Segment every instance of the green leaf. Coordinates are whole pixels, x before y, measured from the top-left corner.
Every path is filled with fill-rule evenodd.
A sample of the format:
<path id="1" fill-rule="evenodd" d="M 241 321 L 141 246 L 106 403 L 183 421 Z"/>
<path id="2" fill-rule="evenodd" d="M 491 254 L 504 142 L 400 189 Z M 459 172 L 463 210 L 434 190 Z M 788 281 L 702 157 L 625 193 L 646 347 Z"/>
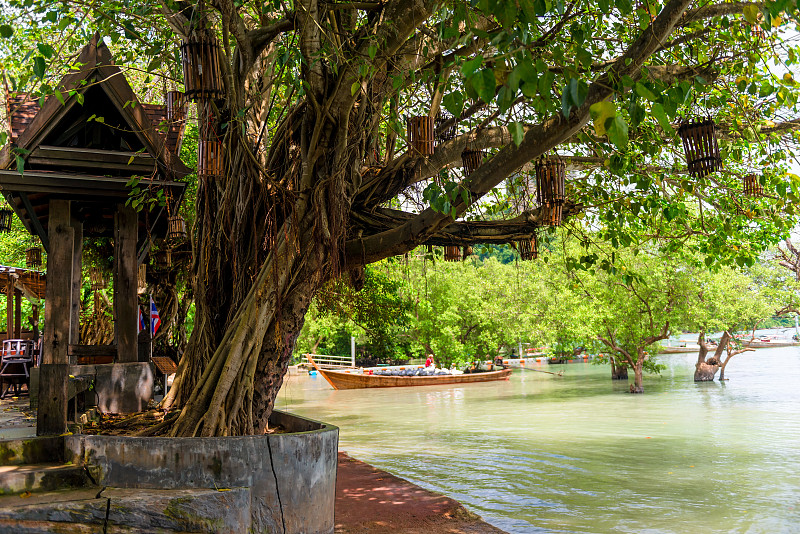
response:
<path id="1" fill-rule="evenodd" d="M 758 13 L 760 12 L 759 8 L 755 5 L 746 5 L 743 9 L 743 13 L 745 20 L 751 24 L 758 24 Z"/>
<path id="2" fill-rule="evenodd" d="M 508 129 L 513 141 L 516 146 L 520 145 L 524 137 L 524 130 L 522 122 L 512 122 L 508 124 Z"/>
<path id="3" fill-rule="evenodd" d="M 469 77 L 471 75 L 482 65 L 483 61 L 483 56 L 478 56 L 474 58 L 464 62 L 461 68 L 462 75 L 465 77 Z"/>
<path id="4" fill-rule="evenodd" d="M 617 112 L 616 106 L 613 102 L 605 101 L 601 101 L 590 106 L 590 113 L 593 119 L 593 124 L 597 135 L 602 136 L 606 134 L 606 130 L 605 125 L 607 120 L 616 116 Z"/>
<path id="5" fill-rule="evenodd" d="M 20 175 L 24 175 L 24 168 L 25 162 L 24 158 L 20 155 L 16 154 L 15 157 L 16 164 L 17 170 Z"/>
<path id="6" fill-rule="evenodd" d="M 478 95 L 484 102 L 489 103 L 493 100 L 495 95 L 496 81 L 493 70 L 489 69 L 483 69 L 471 77 L 472 85 Z"/>
<path id="7" fill-rule="evenodd" d="M 359 81 L 357 80 L 356 82 L 355 80 L 351 86 L 351 96 L 354 96 L 359 90 L 361 85 Z"/>
<path id="8" fill-rule="evenodd" d="M 567 86 L 562 93 L 562 106 L 561 110 L 564 117 L 569 118 L 570 111 L 572 106 L 571 101 L 570 95 Z"/>
<path id="9" fill-rule="evenodd" d="M 674 135 L 674 130 L 671 124 L 663 107 L 660 103 L 654 103 L 651 108 L 652 113 L 658 121 L 661 127 L 668 135 Z"/>
<path id="10" fill-rule="evenodd" d="M 65 101 L 63 96 L 61 92 L 58 90 L 56 90 L 55 89 L 54 94 L 58 101 L 63 105 L 61 106 L 65 105 Z"/>
<path id="11" fill-rule="evenodd" d="M 453 116 L 458 117 L 460 116 L 463 110 L 464 102 L 464 97 L 462 93 L 458 91 L 454 91 L 444 96 L 442 102 L 445 107 Z"/>
<path id="12" fill-rule="evenodd" d="M 4 24 L 5 25 L 0 25 L 0 37 L 4 38 L 8 38 L 12 37 L 14 32 L 12 27 Z"/>
<path id="13" fill-rule="evenodd" d="M 626 149 L 628 142 L 628 125 L 622 116 L 618 114 L 609 123 L 607 127 L 607 131 L 609 139 L 617 148 L 618 150 L 623 151 Z"/>
<path id="14" fill-rule="evenodd" d="M 34 62 L 33 67 L 33 72 L 39 79 L 43 79 L 46 67 L 45 59 L 40 56 L 36 56 L 33 61 Z"/>
<path id="15" fill-rule="evenodd" d="M 45 58 L 50 59 L 54 55 L 55 51 L 50 45 L 42 43 L 37 43 L 37 47 L 39 51 Z"/>
<path id="16" fill-rule="evenodd" d="M 367 53 L 371 60 L 375 60 L 374 59 L 377 53 L 377 45 L 373 43 L 368 48 Z"/>
<path id="17" fill-rule="evenodd" d="M 655 102 L 658 98 L 652 91 L 643 84 L 637 82 L 635 85 L 635 91 L 639 96 L 648 100 L 651 102 Z"/>

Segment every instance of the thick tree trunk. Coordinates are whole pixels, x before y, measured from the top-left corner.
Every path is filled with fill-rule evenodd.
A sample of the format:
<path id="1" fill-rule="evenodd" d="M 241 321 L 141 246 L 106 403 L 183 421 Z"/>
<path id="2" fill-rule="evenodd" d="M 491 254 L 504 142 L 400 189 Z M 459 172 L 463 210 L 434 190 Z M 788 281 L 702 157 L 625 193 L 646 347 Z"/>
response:
<path id="1" fill-rule="evenodd" d="M 732 336 L 726 330 L 715 349 L 714 354 L 710 357 L 706 357 L 709 351 L 713 346 L 705 342 L 704 332 L 700 333 L 698 339 L 699 350 L 694 377 L 695 382 L 713 381 L 721 365 L 721 356 L 723 352 L 729 345 Z"/>
<path id="2" fill-rule="evenodd" d="M 628 380 L 628 367 L 624 364 L 619 365 L 612 361 L 611 364 L 611 376 L 612 380 Z"/>
<path id="3" fill-rule="evenodd" d="M 631 386 L 630 392 L 640 394 L 644 392 L 643 383 L 643 365 L 644 361 L 640 356 L 640 359 L 635 363 L 634 368 L 634 382 Z"/>

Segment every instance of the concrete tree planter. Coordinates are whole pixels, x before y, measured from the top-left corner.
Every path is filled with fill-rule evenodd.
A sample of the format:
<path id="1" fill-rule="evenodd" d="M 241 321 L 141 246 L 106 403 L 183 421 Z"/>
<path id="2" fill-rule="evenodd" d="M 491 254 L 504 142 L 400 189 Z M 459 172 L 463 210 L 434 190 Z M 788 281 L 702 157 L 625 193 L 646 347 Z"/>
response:
<path id="1" fill-rule="evenodd" d="M 218 518 L 214 532 L 240 532 L 332 533 L 334 529 L 334 508 L 339 428 L 282 412 L 274 411 L 270 419 L 270 425 L 281 425 L 292 433 L 255 436 L 207 438 L 176 438 L 79 435 L 66 437 L 67 458 L 85 466 L 97 485 L 108 487 L 149 490 L 179 490 L 196 489 L 229 490 L 230 505 L 225 508 L 229 517 Z M 203 518 L 204 503 L 199 500 L 191 507 L 185 507 L 181 513 L 197 513 L 201 522 Z"/>

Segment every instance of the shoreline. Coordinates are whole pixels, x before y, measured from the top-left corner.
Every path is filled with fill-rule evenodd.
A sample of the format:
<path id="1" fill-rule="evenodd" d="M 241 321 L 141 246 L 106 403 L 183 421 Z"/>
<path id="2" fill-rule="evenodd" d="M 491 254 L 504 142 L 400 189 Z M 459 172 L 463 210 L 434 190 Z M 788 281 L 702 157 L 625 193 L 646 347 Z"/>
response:
<path id="1" fill-rule="evenodd" d="M 465 509 L 461 503 L 443 495 L 422 488 L 410 482 L 351 457 L 345 451 L 338 451 L 335 511 L 335 534 L 431 533 L 506 534 L 503 530 L 486 523 L 481 517 Z"/>

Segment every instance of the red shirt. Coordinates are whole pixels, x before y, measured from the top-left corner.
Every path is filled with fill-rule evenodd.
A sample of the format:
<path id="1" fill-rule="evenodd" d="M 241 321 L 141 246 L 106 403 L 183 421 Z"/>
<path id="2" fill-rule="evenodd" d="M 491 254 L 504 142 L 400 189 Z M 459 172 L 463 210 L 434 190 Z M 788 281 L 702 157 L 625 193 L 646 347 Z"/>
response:
<path id="1" fill-rule="evenodd" d="M 426 361 L 425 366 L 427 367 L 432 365 L 433 363 L 433 358 L 430 356 L 429 356 Z"/>

